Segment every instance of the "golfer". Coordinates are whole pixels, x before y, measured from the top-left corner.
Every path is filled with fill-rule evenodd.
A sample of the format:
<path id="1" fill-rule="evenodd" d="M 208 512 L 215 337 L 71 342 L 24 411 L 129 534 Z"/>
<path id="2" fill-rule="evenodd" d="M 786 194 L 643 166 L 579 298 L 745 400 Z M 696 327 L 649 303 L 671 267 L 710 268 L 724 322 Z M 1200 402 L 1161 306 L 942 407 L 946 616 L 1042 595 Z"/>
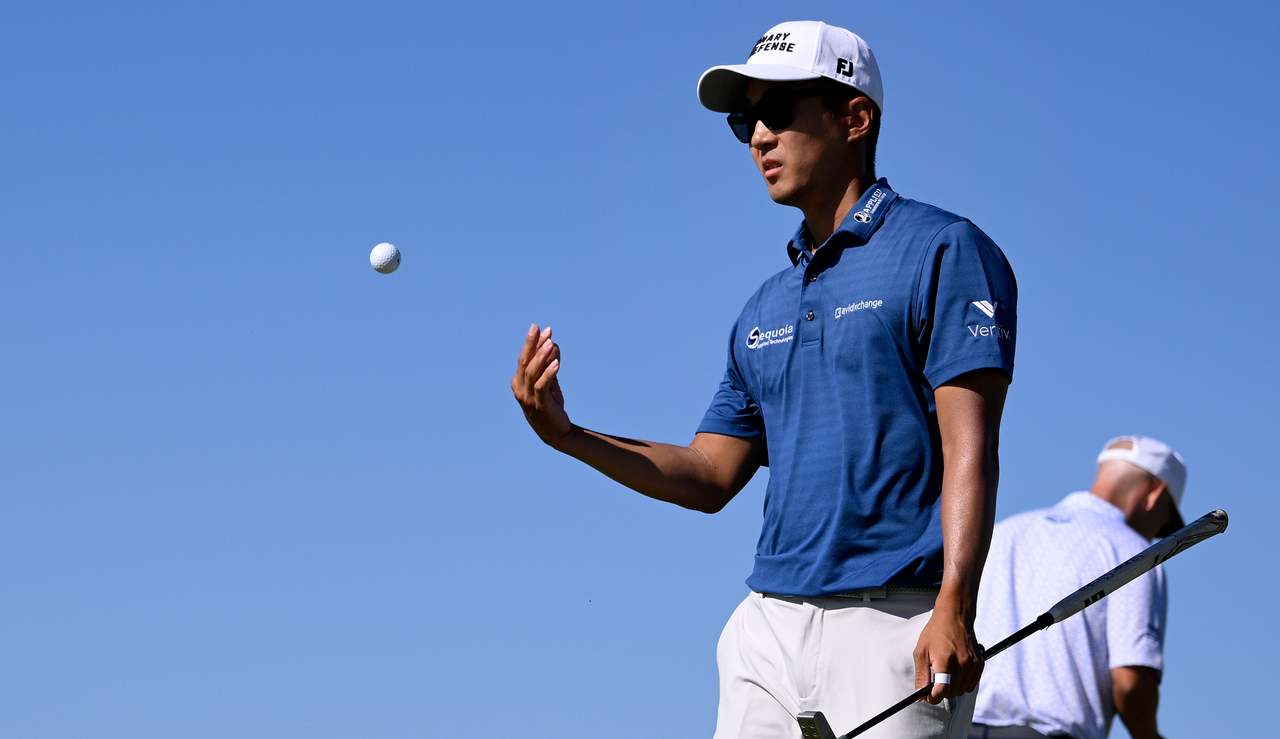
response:
<path id="1" fill-rule="evenodd" d="M 774 202 L 800 209 L 804 219 L 785 246 L 788 263 L 748 300 L 729 336 L 727 371 L 691 444 L 680 446 L 622 438 L 584 429 L 569 421 L 557 377 L 562 355 L 549 330 L 530 329 L 511 385 L 530 425 L 546 443 L 646 495 L 710 514 L 723 508 L 762 465 L 771 468 L 762 524 L 748 596 L 731 616 L 719 642 L 720 696 L 716 739 L 800 737 L 796 713 L 822 709 L 833 725 L 852 727 L 935 678 L 930 697 L 871 731 L 867 737 L 965 737 L 982 666 L 973 628 L 977 590 L 995 513 L 999 424 L 1014 361 L 1017 293 L 1011 268 L 996 244 L 961 216 L 899 196 L 875 171 L 875 153 L 884 102 L 880 71 L 868 45 L 848 30 L 808 21 L 778 24 L 757 40 L 745 64 L 712 68 L 698 81 L 702 105 L 727 115 L 732 134 L 747 147 Z"/>
<path id="2" fill-rule="evenodd" d="M 1105 739 L 1117 711 L 1133 739 L 1157 739 L 1157 710 L 1168 597 L 1163 569 L 1159 566 L 1086 610 L 1036 637 L 1014 646 L 993 663 L 982 681 L 971 738 L 980 739 L 1031 739 L 1044 736 Z M 1065 593 L 1073 592 L 1146 548 L 1152 539 L 1173 533 L 1184 525 L 1179 512 L 1187 471 L 1180 455 L 1162 442 L 1144 436 L 1125 436 L 1108 442 L 1099 456 L 1096 480 L 1089 491 L 1072 493 L 1054 507 L 1011 516 L 996 526 L 976 624 L 978 634 L 988 645 L 1008 635 L 1052 606 Z"/>

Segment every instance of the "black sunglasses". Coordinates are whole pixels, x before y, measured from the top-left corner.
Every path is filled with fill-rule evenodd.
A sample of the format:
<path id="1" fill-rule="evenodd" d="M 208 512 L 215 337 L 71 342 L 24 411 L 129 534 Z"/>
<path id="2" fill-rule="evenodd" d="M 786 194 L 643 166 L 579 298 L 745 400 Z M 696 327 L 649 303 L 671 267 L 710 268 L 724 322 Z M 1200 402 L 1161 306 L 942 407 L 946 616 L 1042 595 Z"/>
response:
<path id="1" fill-rule="evenodd" d="M 756 105 L 745 107 L 728 115 L 727 120 L 736 138 L 744 144 L 750 144 L 757 122 L 762 122 L 771 131 L 785 128 L 792 123 L 794 116 L 794 101 L 808 97 L 825 95 L 838 92 L 839 88 L 828 86 L 774 91 L 767 92 Z"/>

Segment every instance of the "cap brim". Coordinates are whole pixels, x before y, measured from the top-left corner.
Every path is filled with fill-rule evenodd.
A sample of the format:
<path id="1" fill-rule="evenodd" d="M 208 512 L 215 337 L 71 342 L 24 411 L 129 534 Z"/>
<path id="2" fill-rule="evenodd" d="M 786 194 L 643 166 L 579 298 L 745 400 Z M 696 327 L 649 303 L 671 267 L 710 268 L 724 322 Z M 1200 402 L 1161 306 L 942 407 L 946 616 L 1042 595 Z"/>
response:
<path id="1" fill-rule="evenodd" d="M 1156 538 L 1163 538 L 1172 535 L 1185 526 L 1185 523 L 1176 505 L 1175 504 L 1173 516 L 1170 519 L 1156 534 Z"/>
<path id="2" fill-rule="evenodd" d="M 771 81 L 792 81 L 818 79 L 823 76 L 810 70 L 784 65 L 758 64 L 740 64 L 714 67 L 704 72 L 698 83 L 697 89 L 699 100 L 709 110 L 722 113 L 730 113 L 741 107 L 745 96 L 745 90 L 749 79 L 755 79 Z"/>

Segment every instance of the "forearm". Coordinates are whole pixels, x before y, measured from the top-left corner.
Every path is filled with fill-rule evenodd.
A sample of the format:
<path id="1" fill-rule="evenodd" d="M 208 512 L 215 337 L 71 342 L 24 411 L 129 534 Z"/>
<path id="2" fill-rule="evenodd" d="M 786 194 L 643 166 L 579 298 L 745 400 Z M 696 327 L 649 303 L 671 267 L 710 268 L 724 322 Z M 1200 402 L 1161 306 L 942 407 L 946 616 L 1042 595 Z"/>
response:
<path id="1" fill-rule="evenodd" d="M 688 446 L 636 440 L 599 433 L 574 425 L 572 431 L 553 445 L 558 450 L 584 462 L 614 480 L 649 497 L 707 513 L 713 513 L 723 508 L 749 480 L 759 466 L 756 458 L 763 441 L 701 434 Z"/>
<path id="2" fill-rule="evenodd" d="M 938 410 L 943 449 L 944 469 L 941 497 L 944 569 L 938 607 L 950 609 L 971 627 L 981 575 L 993 531 L 999 473 L 999 431 L 1007 379 L 1001 374 L 985 371 L 968 374 L 937 390 Z"/>
<path id="3" fill-rule="evenodd" d="M 932 703 L 976 690 L 982 670 L 981 652 L 973 633 L 978 587 L 993 528 L 996 489 L 998 480 L 998 434 L 1008 378 L 998 370 L 973 371 L 937 388 L 935 396 L 943 459 L 941 514 L 943 541 L 943 566 L 942 587 L 914 653 L 917 687 L 927 684 L 930 671 L 951 674 L 951 684 L 936 684 L 928 699 Z"/>
<path id="4" fill-rule="evenodd" d="M 1116 709 L 1132 739 L 1159 739 L 1157 728 L 1157 713 L 1159 698 L 1159 675 L 1154 669 L 1147 667 L 1121 667 L 1112 669 L 1113 687 L 1113 697 Z"/>
<path id="5" fill-rule="evenodd" d="M 951 609 L 970 626 L 973 622 L 980 579 L 990 543 L 994 522 L 999 469 L 998 456 L 993 443 L 986 440 L 976 439 L 947 455 L 941 499 L 944 569 L 938 607 Z"/>
<path id="6" fill-rule="evenodd" d="M 535 323 L 527 333 L 511 385 L 513 393 L 531 427 L 545 443 L 588 464 L 613 479 L 650 497 L 704 512 L 717 512 L 747 483 L 767 456 L 763 439 L 742 438 L 710 433 L 699 433 L 688 447 L 635 440 L 607 435 L 581 428 L 571 422 L 564 408 L 564 397 L 559 385 L 560 349 L 551 338 L 551 329 L 540 329 Z"/>

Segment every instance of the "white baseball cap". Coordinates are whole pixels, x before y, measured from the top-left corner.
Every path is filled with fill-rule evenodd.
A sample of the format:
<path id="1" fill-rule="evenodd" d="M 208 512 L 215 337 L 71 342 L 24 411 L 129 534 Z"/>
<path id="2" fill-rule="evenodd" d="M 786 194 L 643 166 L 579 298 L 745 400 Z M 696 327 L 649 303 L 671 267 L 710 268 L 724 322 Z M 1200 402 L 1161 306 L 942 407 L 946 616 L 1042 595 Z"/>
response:
<path id="1" fill-rule="evenodd" d="M 1153 438 L 1135 435 L 1115 437 L 1107 442 L 1097 459 L 1098 465 L 1110 460 L 1122 460 L 1141 468 L 1164 482 L 1175 504 L 1176 510 L 1180 508 L 1186 481 L 1187 471 L 1184 461 L 1180 454 L 1164 443 Z M 1131 441 L 1130 448 L 1109 448 L 1121 441 Z M 1181 528 L 1182 522 L 1180 511 L 1176 511 L 1176 528 Z"/>
<path id="2" fill-rule="evenodd" d="M 741 107 L 748 79 L 776 81 L 794 81 L 827 78 L 856 88 L 871 100 L 883 111 L 883 88 L 878 64 L 869 46 L 857 35 L 845 29 L 814 21 L 792 21 L 774 26 L 757 41 L 745 64 L 716 66 L 704 72 L 698 83 L 698 97 L 703 106 L 715 112 L 730 113 Z"/>

